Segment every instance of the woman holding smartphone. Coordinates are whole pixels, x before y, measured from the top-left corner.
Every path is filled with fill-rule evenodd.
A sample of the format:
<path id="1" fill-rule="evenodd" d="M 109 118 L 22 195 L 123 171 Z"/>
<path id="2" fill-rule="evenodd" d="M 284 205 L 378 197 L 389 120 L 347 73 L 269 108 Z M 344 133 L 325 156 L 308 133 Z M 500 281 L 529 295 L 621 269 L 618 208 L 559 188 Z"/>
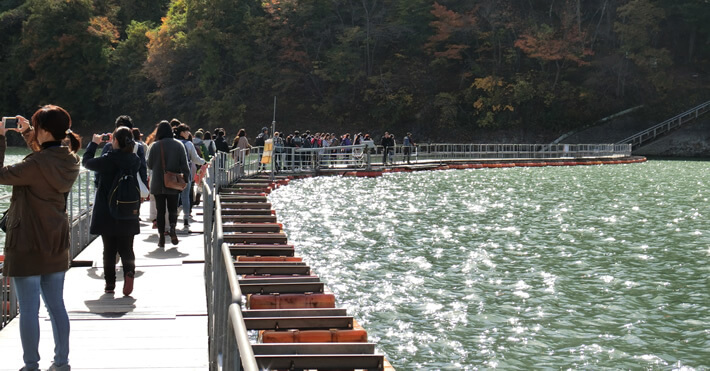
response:
<path id="1" fill-rule="evenodd" d="M 30 121 L 17 115 L 17 129 L 5 128 L 6 119 L 0 128 L 0 184 L 12 186 L 12 198 L 6 221 L 5 259 L 4 274 L 12 278 L 20 308 L 19 326 L 23 351 L 24 370 L 39 370 L 40 355 L 38 349 L 40 332 L 38 314 L 41 294 L 50 317 L 54 336 L 54 358 L 49 370 L 69 370 L 69 320 L 63 300 L 64 275 L 70 266 L 70 228 L 67 213 L 67 196 L 80 171 L 79 157 L 75 154 L 80 146 L 80 139 L 71 130 L 72 121 L 68 112 L 58 106 L 48 105 L 36 110 Z M 20 132 L 33 152 L 17 164 L 4 166 L 6 143 L 5 133 L 9 130 Z M 64 144 L 66 138 L 70 141 L 68 146 Z"/>
<path id="2" fill-rule="evenodd" d="M 83 163 L 84 167 L 97 173 L 99 182 L 96 194 L 90 227 L 90 233 L 100 235 L 104 246 L 103 257 L 105 288 L 105 293 L 110 294 L 114 293 L 116 282 L 116 254 L 120 255 L 123 266 L 123 293 L 126 297 L 132 293 L 135 274 L 135 256 L 133 248 L 134 236 L 140 232 L 139 219 L 118 220 L 111 215 L 109 208 L 109 201 L 111 189 L 117 176 L 123 174 L 136 174 L 141 166 L 140 158 L 133 151 L 135 144 L 131 129 L 125 126 L 120 126 L 110 135 L 94 134 L 92 141 L 87 147 L 83 157 Z M 98 146 L 102 142 L 111 142 L 112 150 L 99 157 L 95 157 Z"/>

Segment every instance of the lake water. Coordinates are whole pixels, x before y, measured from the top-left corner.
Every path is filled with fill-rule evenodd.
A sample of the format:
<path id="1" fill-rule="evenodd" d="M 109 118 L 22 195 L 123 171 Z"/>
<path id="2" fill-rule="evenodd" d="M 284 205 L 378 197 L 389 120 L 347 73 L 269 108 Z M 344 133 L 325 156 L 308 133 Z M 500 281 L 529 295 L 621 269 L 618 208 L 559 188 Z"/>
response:
<path id="1" fill-rule="evenodd" d="M 398 370 L 464 370 L 498 368 L 507 370 L 552 369 L 667 369 L 702 370 L 710 368 L 710 255 L 709 206 L 710 163 L 702 161 L 657 161 L 640 164 L 592 166 L 461 170 L 389 174 L 379 178 L 324 177 L 293 181 L 269 196 L 292 243 L 337 296 L 339 307 L 345 307 L 368 331 L 370 337 Z"/>

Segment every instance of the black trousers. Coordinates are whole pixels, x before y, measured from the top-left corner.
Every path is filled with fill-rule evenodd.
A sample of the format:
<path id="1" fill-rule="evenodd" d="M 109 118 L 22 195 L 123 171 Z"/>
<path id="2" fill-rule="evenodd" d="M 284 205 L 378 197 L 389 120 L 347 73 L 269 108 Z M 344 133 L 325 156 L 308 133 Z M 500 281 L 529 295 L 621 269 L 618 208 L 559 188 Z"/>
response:
<path id="1" fill-rule="evenodd" d="M 178 194 L 154 194 L 156 202 L 157 218 L 157 224 L 158 232 L 162 235 L 165 231 L 165 218 L 166 206 L 168 213 L 168 220 L 171 226 L 176 226 L 178 217 L 177 207 L 178 209 Z"/>
<path id="2" fill-rule="evenodd" d="M 101 235 L 104 247 L 103 252 L 104 274 L 105 282 L 110 285 L 115 285 L 116 279 L 116 253 L 120 256 L 122 263 L 124 274 L 129 273 L 135 273 L 135 256 L 133 248 L 134 235 L 123 235 L 117 236 Z"/>

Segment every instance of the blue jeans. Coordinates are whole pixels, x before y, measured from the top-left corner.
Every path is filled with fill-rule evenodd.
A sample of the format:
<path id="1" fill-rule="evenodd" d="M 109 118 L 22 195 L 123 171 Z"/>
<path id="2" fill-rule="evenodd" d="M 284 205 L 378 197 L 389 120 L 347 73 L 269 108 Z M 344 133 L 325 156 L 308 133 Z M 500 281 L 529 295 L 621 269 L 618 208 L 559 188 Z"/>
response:
<path id="1" fill-rule="evenodd" d="M 181 192 L 180 197 L 183 209 L 184 220 L 187 221 L 190 215 L 191 211 L 190 197 L 190 193 L 192 189 L 192 181 L 190 181 L 189 183 L 188 181 L 186 188 Z"/>
<path id="2" fill-rule="evenodd" d="M 70 324 L 63 298 L 65 271 L 50 274 L 22 277 L 12 277 L 14 287 L 15 287 L 20 308 L 20 334 L 23 351 L 23 358 L 26 370 L 37 370 L 39 366 L 40 355 L 38 350 L 40 335 L 38 312 L 41 295 L 49 314 L 52 326 L 55 346 L 54 351 L 55 355 L 53 361 L 56 366 L 63 366 L 68 364 Z"/>

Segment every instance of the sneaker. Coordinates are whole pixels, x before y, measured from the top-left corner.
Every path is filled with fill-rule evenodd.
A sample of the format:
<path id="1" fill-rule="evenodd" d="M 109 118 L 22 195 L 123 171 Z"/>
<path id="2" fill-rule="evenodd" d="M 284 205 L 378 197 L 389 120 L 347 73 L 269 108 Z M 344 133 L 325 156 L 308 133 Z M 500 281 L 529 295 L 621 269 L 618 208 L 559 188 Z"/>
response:
<path id="1" fill-rule="evenodd" d="M 124 281 L 123 292 L 124 296 L 128 296 L 132 293 L 133 289 L 134 279 L 134 272 L 127 272 L 124 277 Z"/>
<path id="2" fill-rule="evenodd" d="M 113 294 L 115 289 L 115 283 L 113 284 L 108 284 L 108 282 L 105 286 L 105 293 L 109 294 Z"/>
<path id="3" fill-rule="evenodd" d="M 69 371 L 71 370 L 71 366 L 68 364 L 61 366 L 56 366 L 54 363 L 46 370 L 51 371 Z"/>
<path id="4" fill-rule="evenodd" d="M 152 229 L 156 229 L 158 228 L 157 225 L 157 220 L 153 220 L 152 223 Z"/>

